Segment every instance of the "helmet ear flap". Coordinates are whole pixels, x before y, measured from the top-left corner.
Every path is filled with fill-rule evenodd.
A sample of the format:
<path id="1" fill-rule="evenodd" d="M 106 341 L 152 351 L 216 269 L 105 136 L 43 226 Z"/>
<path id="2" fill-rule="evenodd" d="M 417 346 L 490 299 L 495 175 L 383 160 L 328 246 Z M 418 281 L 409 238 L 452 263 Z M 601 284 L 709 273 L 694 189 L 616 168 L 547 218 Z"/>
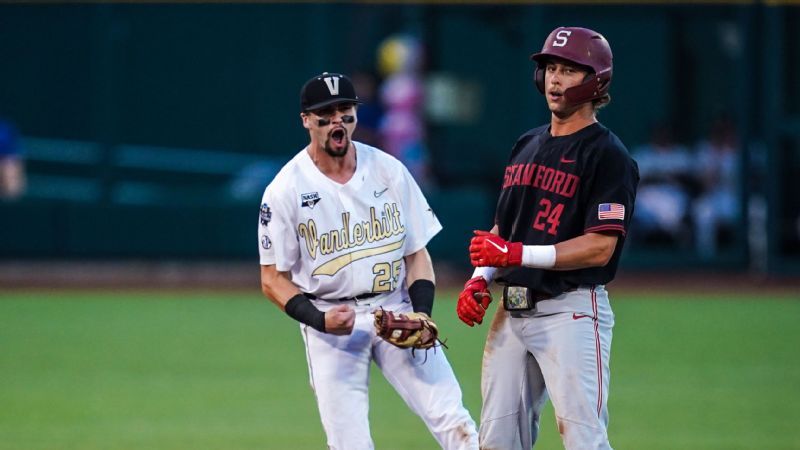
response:
<path id="1" fill-rule="evenodd" d="M 545 70 L 540 66 L 538 64 L 534 72 L 534 83 L 541 94 L 545 94 Z"/>

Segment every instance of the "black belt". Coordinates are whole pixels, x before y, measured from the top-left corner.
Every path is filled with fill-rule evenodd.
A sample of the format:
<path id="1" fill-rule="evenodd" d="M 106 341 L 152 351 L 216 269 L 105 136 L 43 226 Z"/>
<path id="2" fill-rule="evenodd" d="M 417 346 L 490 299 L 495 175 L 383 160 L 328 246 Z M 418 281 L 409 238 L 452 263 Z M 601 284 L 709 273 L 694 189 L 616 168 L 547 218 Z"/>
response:
<path id="1" fill-rule="evenodd" d="M 530 290 L 530 294 L 533 301 L 534 302 L 538 302 L 542 300 L 553 298 L 553 296 L 552 295 L 545 292 L 538 291 L 534 290 Z"/>
<path id="2" fill-rule="evenodd" d="M 322 299 L 312 294 L 304 293 L 308 298 L 314 300 L 319 299 L 324 301 L 335 302 L 360 301 L 375 297 L 381 295 L 378 293 L 368 293 L 360 294 L 355 296 L 337 299 Z"/>
<path id="3" fill-rule="evenodd" d="M 511 312 L 516 313 L 527 311 L 535 308 L 536 303 L 556 297 L 554 295 L 523 286 L 506 285 L 503 290 L 502 300 L 504 309 Z M 577 290 L 577 287 L 567 289 L 561 292 L 569 292 Z"/>
<path id="4" fill-rule="evenodd" d="M 544 292 L 535 290 L 528 287 L 530 293 L 531 299 L 534 303 L 538 302 L 542 300 L 550 299 L 555 297 L 554 295 Z M 566 288 L 562 293 L 577 291 L 579 287 Z"/>

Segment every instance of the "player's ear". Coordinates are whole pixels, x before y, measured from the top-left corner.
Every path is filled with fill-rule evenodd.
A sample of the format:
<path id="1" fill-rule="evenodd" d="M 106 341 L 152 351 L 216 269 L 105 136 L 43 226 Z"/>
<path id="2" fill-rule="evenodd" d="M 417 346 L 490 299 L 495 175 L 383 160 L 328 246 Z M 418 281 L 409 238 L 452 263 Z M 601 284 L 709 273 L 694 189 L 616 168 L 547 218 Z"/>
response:
<path id="1" fill-rule="evenodd" d="M 300 113 L 300 117 L 302 122 L 303 127 L 307 129 L 310 129 L 309 117 L 308 115 L 304 113 Z"/>

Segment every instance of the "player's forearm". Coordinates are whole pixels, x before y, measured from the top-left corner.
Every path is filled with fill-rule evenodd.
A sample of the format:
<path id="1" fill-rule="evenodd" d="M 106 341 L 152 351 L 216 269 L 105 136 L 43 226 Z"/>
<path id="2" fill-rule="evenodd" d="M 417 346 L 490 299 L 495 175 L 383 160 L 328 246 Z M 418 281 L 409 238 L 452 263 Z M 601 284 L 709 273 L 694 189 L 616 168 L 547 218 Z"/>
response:
<path id="1" fill-rule="evenodd" d="M 473 266 L 480 268 L 487 267 L 509 267 L 520 266 L 551 270 L 571 270 L 592 267 L 601 267 L 607 265 L 613 255 L 618 237 L 614 234 L 590 233 L 552 245 L 526 245 L 521 242 L 511 242 L 506 240 L 494 233 L 496 227 L 490 232 L 476 231 L 470 243 L 470 258 Z M 473 277 L 481 276 L 489 282 L 493 273 L 485 273 L 476 271 Z"/>
<path id="2" fill-rule="evenodd" d="M 588 233 L 581 236 L 561 242 L 555 245 L 556 255 L 555 264 L 552 270 L 572 270 L 593 267 L 601 267 L 607 265 L 614 253 L 618 237 L 615 235 L 610 235 L 598 233 Z"/>
<path id="3" fill-rule="evenodd" d="M 405 255 L 406 275 L 406 280 L 408 285 L 410 286 L 417 280 L 429 280 L 435 283 L 435 277 L 431 259 L 426 247 L 414 253 L 406 256 Z"/>
<path id="4" fill-rule="evenodd" d="M 286 304 L 291 298 L 300 293 L 300 290 L 288 278 L 284 273 L 277 271 L 274 265 L 269 266 L 261 266 L 261 283 L 262 291 L 267 298 L 284 311 Z"/>
<path id="5" fill-rule="evenodd" d="M 321 332 L 326 332 L 326 315 L 314 306 L 308 298 L 300 292 L 296 285 L 293 284 L 286 273 L 279 272 L 273 264 L 269 266 L 261 266 L 261 279 L 262 291 L 268 299 L 269 299 L 288 315 L 299 322 L 306 324 Z"/>

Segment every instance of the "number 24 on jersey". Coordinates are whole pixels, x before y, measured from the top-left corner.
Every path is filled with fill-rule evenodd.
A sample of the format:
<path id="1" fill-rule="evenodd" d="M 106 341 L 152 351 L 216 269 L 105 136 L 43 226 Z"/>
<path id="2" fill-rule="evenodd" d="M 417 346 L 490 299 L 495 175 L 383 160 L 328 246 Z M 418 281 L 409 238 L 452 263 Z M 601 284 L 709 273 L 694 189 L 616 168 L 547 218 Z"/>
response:
<path id="1" fill-rule="evenodd" d="M 532 225 L 535 230 L 546 231 L 550 234 L 555 236 L 557 233 L 557 229 L 560 223 L 560 217 L 564 208 L 564 203 L 558 203 L 553 206 L 553 203 L 548 199 L 544 198 L 540 200 L 539 204 L 541 208 L 535 217 Z"/>

